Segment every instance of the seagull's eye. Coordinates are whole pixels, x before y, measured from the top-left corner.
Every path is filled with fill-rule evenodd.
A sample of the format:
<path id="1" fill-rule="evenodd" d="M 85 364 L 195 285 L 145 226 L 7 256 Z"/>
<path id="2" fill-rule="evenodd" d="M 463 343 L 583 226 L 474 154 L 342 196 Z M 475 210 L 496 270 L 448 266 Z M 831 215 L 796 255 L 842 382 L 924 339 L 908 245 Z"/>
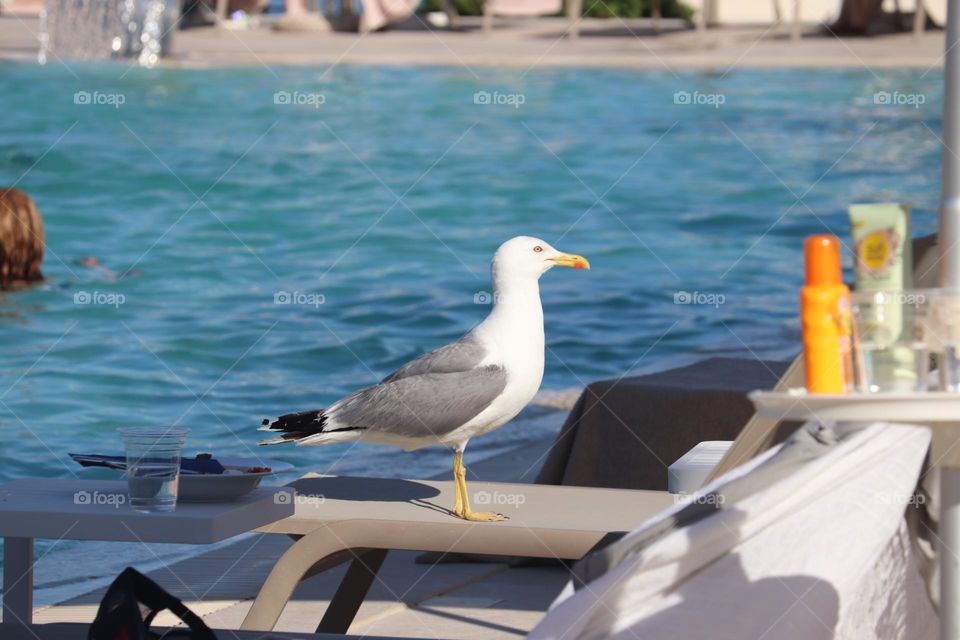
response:
<path id="1" fill-rule="evenodd" d="M 534 252 L 541 253 L 543 250 L 542 246 L 538 246 L 540 245 L 536 246 L 533 249 Z"/>

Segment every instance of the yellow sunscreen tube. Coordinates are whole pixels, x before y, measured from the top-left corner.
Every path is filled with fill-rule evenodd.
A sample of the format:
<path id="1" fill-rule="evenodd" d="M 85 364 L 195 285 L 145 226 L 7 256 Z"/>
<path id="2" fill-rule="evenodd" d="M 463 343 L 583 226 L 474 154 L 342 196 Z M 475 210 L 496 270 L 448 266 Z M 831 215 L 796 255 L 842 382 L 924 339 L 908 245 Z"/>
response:
<path id="1" fill-rule="evenodd" d="M 861 291 L 898 291 L 912 288 L 912 257 L 910 233 L 910 206 L 902 204 L 885 203 L 881 204 L 853 204 L 849 208 L 855 256 L 854 270 L 856 290 Z"/>
<path id="2" fill-rule="evenodd" d="M 897 292 L 912 288 L 912 248 L 910 226 L 910 205 L 891 203 L 855 204 L 849 207 L 855 258 L 854 267 L 855 287 L 858 292 Z M 874 364 L 879 377 L 891 380 L 901 380 L 909 388 L 915 383 L 916 373 L 912 354 L 894 351 L 877 358 Z M 901 302 L 892 297 L 890 304 L 876 307 L 877 318 L 874 324 L 878 335 L 890 336 L 895 342 L 904 331 L 912 331 L 912 327 L 904 327 Z M 876 336 L 862 335 L 858 338 L 870 342 Z"/>

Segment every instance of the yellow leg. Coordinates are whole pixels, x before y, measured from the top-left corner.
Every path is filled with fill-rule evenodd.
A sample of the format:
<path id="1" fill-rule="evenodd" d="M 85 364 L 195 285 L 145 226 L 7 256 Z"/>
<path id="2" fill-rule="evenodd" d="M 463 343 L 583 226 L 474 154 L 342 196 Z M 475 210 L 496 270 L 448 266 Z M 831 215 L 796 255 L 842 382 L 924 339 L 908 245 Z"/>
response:
<path id="1" fill-rule="evenodd" d="M 459 480 L 459 471 L 460 461 L 462 457 L 462 452 L 456 452 L 454 459 L 453 468 L 455 488 L 455 500 L 453 508 L 453 513 L 459 517 L 464 511 L 464 504 L 463 495 L 461 491 L 461 486 Z"/>
<path id="2" fill-rule="evenodd" d="M 454 515 L 465 520 L 472 521 L 482 521 L 486 522 L 501 521 L 508 519 L 507 517 L 499 513 L 491 512 L 475 512 L 470 508 L 468 494 L 466 484 L 466 470 L 462 463 L 463 451 L 456 451 L 454 459 L 455 501 L 453 509 Z"/>

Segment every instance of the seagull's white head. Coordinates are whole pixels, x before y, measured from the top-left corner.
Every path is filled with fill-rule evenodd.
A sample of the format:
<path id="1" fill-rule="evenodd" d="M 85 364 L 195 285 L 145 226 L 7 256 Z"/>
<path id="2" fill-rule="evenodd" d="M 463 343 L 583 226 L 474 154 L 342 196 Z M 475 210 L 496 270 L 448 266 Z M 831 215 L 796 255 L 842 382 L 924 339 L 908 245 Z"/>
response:
<path id="1" fill-rule="evenodd" d="M 517 236 L 503 243 L 495 253 L 492 263 L 493 273 L 495 282 L 503 278 L 510 279 L 531 278 L 535 280 L 554 266 L 565 266 L 580 269 L 589 269 L 589 262 L 582 256 L 560 252 L 541 239 L 527 236 Z"/>

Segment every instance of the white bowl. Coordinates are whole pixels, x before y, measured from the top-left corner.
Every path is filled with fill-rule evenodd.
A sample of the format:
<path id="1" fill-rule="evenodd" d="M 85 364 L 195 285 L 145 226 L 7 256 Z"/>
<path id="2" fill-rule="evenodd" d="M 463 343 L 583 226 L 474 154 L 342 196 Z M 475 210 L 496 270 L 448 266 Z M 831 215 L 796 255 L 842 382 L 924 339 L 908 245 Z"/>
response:
<path id="1" fill-rule="evenodd" d="M 293 470 L 293 465 L 281 461 L 252 458 L 221 458 L 215 458 L 228 470 L 223 474 L 181 474 L 179 479 L 178 500 L 186 502 L 206 502 L 227 501 L 239 498 L 254 490 L 264 478 Z M 269 467 L 270 471 L 251 473 L 235 470 L 253 467 Z"/>

